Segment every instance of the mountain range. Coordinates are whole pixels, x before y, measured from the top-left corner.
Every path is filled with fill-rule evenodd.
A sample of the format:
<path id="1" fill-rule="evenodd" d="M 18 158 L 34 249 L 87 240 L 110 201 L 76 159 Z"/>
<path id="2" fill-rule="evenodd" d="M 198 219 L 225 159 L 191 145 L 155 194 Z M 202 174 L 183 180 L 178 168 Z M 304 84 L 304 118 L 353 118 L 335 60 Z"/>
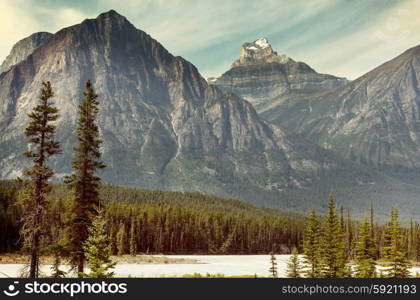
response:
<path id="1" fill-rule="evenodd" d="M 341 152 L 305 133 L 305 123 L 310 124 L 315 116 L 295 108 L 306 103 L 304 98 L 287 105 L 296 120 L 279 121 L 287 111 L 279 99 L 294 93 L 306 93 L 311 95 L 337 93 L 357 84 L 335 76 L 319 74 L 306 64 L 298 62 L 274 52 L 265 38 L 243 45 L 240 59 L 233 64 L 232 69 L 217 79 L 207 81 L 201 76 L 196 67 L 182 57 L 174 56 L 148 34 L 136 28 L 124 17 L 112 10 L 97 17 L 61 30 L 54 34 L 37 33 L 17 43 L 1 67 L 0 82 L 0 178 L 14 178 L 21 175 L 28 162 L 20 153 L 26 150 L 26 140 L 23 133 L 28 121 L 27 115 L 37 101 L 42 81 L 51 80 L 55 95 L 54 100 L 60 112 L 57 134 L 64 152 L 51 162 L 59 178 L 69 173 L 75 139 L 74 130 L 77 118 L 77 107 L 81 100 L 85 82 L 91 79 L 99 95 L 100 109 L 98 123 L 103 140 L 102 151 L 107 168 L 100 174 L 104 181 L 115 184 L 165 190 L 194 191 L 236 198 L 257 204 L 306 211 L 314 207 L 322 207 L 326 196 L 332 190 L 336 190 L 339 202 L 361 213 L 368 205 L 366 201 L 380 202 L 384 209 L 399 197 L 406 212 L 420 214 L 414 210 L 419 188 L 352 161 L 352 157 L 341 157 Z M 260 109 L 269 103 L 271 109 Z M 325 127 L 319 127 L 319 134 L 323 133 Z M 313 101 L 323 102 L 323 97 Z"/>
<path id="2" fill-rule="evenodd" d="M 261 38 L 251 43 L 244 43 L 240 50 L 240 58 L 231 64 L 231 68 L 219 77 L 209 79 L 210 83 L 217 86 L 224 91 L 234 93 L 256 105 L 287 95 L 295 91 L 304 91 L 308 93 L 312 93 L 318 91 L 343 86 L 348 83 L 347 79 L 338 77 L 331 75 L 318 73 L 306 63 L 302 62 L 297 62 L 291 58 L 285 55 L 279 55 L 274 51 L 266 38 Z"/>
<path id="3" fill-rule="evenodd" d="M 246 43 L 242 46 L 239 59 L 233 63 L 231 68 L 220 77 L 210 81 L 225 91 L 231 91 L 253 103 L 260 116 L 271 123 L 281 125 L 286 129 L 306 137 L 324 148 L 333 150 L 342 157 L 364 164 L 388 167 L 418 168 L 420 164 L 420 110 L 420 46 L 415 47 L 353 81 L 317 73 L 306 64 L 301 62 L 297 63 L 283 55 L 278 56 L 266 39 L 260 39 L 252 43 Z M 262 40 L 266 48 L 258 47 Z M 298 80 L 298 84 L 294 84 L 289 78 Z M 271 83 L 274 68 L 276 75 Z M 252 51 L 252 58 L 247 52 Z"/>

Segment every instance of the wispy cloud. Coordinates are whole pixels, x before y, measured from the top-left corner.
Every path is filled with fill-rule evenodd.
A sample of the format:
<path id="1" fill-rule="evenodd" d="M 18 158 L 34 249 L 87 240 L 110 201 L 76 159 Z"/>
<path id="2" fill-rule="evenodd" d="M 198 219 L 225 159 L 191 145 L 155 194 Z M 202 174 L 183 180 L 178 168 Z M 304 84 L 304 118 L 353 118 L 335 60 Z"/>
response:
<path id="1" fill-rule="evenodd" d="M 297 46 L 292 50 L 298 59 L 304 60 L 312 64 L 318 71 L 325 72 L 347 77 L 353 79 L 358 77 L 407 50 L 412 47 L 420 44 L 420 20 L 417 15 L 420 10 L 420 1 L 413 1 L 401 1 L 395 5 L 392 5 L 381 11 L 377 12 L 372 16 L 359 11 L 359 19 L 369 17 L 357 25 L 355 29 L 344 35 L 340 33 L 341 29 L 329 39 L 322 38 L 322 42 L 315 43 L 311 43 L 309 47 L 301 47 L 311 39 L 303 35 Z"/>
<path id="2" fill-rule="evenodd" d="M 263 36 L 268 37 L 277 51 L 308 63 L 319 71 L 354 78 L 362 74 L 382 62 L 391 58 L 406 49 L 420 43 L 419 20 L 415 14 L 419 11 L 420 1 L 414 0 L 353 0 L 298 0 L 294 1 L 282 0 L 170 0 L 126 0 L 59 1 L 45 0 L 1 0 L 0 5 L 0 35 L 2 42 L 0 46 L 0 59 L 4 58 L 16 41 L 36 31 L 47 31 L 54 32 L 63 27 L 73 25 L 88 17 L 96 17 L 99 13 L 112 9 L 116 10 L 127 17 L 134 25 L 150 34 L 164 45 L 173 54 L 183 56 L 194 63 L 205 76 L 216 76 L 228 69 L 232 61 L 237 58 L 241 44 Z M 399 42 L 391 42 L 397 38 Z"/>
<path id="3" fill-rule="evenodd" d="M 43 31 L 54 32 L 62 28 L 79 22 L 88 17 L 82 10 L 74 9 L 70 7 L 61 7 L 53 8 L 46 6 L 38 5 L 33 1 L 15 0 L 11 1 L 7 0 L 2 0 L 0 3 L 0 62 L 4 59 L 10 51 L 13 45 L 18 41 L 26 37 L 35 32 Z"/>

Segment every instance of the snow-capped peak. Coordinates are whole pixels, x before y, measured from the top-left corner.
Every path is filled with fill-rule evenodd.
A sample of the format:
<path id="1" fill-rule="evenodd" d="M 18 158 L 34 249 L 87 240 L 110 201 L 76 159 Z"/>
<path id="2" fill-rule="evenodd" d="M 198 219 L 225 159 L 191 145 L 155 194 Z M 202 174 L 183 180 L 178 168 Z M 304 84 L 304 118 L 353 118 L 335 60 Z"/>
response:
<path id="1" fill-rule="evenodd" d="M 275 62 L 282 63 L 286 63 L 290 60 L 284 55 L 278 55 L 272 48 L 272 47 L 266 38 L 262 37 L 252 42 L 248 42 L 243 44 L 240 51 L 240 58 L 231 65 L 234 67 L 240 65 L 244 65 L 248 64 L 265 62 L 270 63 Z"/>
<path id="2" fill-rule="evenodd" d="M 271 49 L 271 46 L 266 38 L 259 38 L 253 42 L 244 44 L 244 48 L 249 51 L 256 53 L 262 50 Z"/>
<path id="3" fill-rule="evenodd" d="M 261 38 L 259 39 L 255 41 L 254 40 L 254 44 L 258 46 L 259 48 L 264 49 L 270 47 L 270 44 L 269 44 L 267 39 L 265 38 Z"/>

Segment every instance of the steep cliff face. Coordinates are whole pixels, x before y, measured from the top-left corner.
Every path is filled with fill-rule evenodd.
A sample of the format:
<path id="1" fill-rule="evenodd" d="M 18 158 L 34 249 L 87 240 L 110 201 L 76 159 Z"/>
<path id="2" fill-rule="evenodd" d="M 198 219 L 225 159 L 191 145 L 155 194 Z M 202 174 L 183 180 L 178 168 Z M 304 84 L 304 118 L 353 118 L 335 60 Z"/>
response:
<path id="1" fill-rule="evenodd" d="M 23 39 L 14 45 L 10 53 L 6 58 L 0 67 L 0 73 L 6 72 L 13 66 L 19 63 L 27 58 L 32 52 L 45 43 L 54 35 L 47 32 L 39 32 L 33 34 L 28 37 Z"/>
<path id="2" fill-rule="evenodd" d="M 347 83 L 346 79 L 324 74 L 319 74 L 309 66 L 302 62 L 297 62 L 285 55 L 278 55 L 264 37 L 251 43 L 246 43 L 241 47 L 240 54 L 240 58 L 233 63 L 230 69 L 218 78 L 211 79 L 210 83 L 215 85 L 225 91 L 234 93 L 256 105 L 287 95 L 296 90 L 303 90 L 307 92 L 319 90 L 329 89 L 341 86 Z"/>
<path id="3" fill-rule="evenodd" d="M 323 146 L 333 150 L 345 157 L 361 162 L 384 166 L 416 168 L 420 167 L 420 46 L 410 49 L 401 55 L 368 73 L 344 87 L 330 92 L 318 95 L 314 94 L 309 97 L 292 97 L 280 104 L 260 108 L 261 115 L 268 120 L 285 126 L 308 137 Z"/>

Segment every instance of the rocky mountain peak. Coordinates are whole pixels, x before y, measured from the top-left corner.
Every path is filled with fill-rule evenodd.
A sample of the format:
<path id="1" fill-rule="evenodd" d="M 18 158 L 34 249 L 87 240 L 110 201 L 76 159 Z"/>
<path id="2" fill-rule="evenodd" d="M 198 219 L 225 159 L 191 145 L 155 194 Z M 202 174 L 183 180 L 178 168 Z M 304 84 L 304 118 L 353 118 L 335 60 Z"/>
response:
<path id="1" fill-rule="evenodd" d="M 263 37 L 256 40 L 252 42 L 248 42 L 243 44 L 240 51 L 240 56 L 239 60 L 235 61 L 232 66 L 232 67 L 244 65 L 248 65 L 258 63 L 265 63 L 276 62 L 285 63 L 288 61 L 288 57 L 285 55 L 278 55 L 273 49 L 271 45 L 268 41 L 268 39 Z"/>
<path id="2" fill-rule="evenodd" d="M 96 19 L 97 20 L 102 20 L 110 22 L 116 22 L 114 21 L 121 22 L 129 22 L 125 17 L 114 10 L 110 10 L 110 11 L 100 14 Z"/>
<path id="3" fill-rule="evenodd" d="M 225 72 L 221 77 L 207 79 L 209 83 L 217 86 L 225 92 L 231 92 L 249 101 L 255 105 L 268 102 L 293 91 L 316 91 L 339 87 L 347 83 L 347 79 L 336 77 L 331 75 L 318 73 L 306 63 L 295 61 L 285 55 L 279 55 L 274 51 L 267 38 L 259 38 L 253 42 L 244 43 L 241 48 L 239 59 L 233 62 L 230 69 Z"/>
<path id="4" fill-rule="evenodd" d="M 6 58 L 0 67 L 0 73 L 7 72 L 10 68 L 24 60 L 34 51 L 45 43 L 52 38 L 53 34 L 46 32 L 37 32 L 17 42 L 13 47 L 10 53 Z"/>

